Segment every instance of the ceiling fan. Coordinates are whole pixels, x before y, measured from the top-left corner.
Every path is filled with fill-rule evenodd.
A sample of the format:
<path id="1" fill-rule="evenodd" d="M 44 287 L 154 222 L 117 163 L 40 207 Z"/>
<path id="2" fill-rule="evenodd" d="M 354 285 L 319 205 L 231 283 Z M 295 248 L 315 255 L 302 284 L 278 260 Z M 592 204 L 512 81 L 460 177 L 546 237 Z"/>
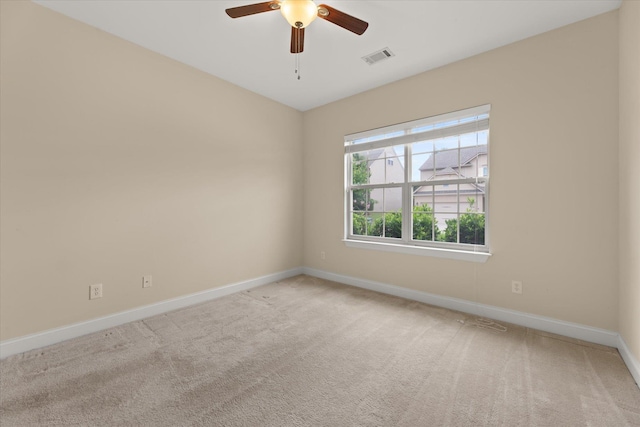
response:
<path id="1" fill-rule="evenodd" d="M 226 13 L 232 18 L 237 18 L 254 14 L 279 10 L 292 27 L 291 34 L 291 53 L 297 54 L 303 52 L 304 44 L 304 36 L 305 28 L 317 17 L 333 23 L 358 35 L 362 35 L 368 27 L 368 23 L 324 4 L 318 6 L 311 0 L 275 0 L 265 2 L 230 8 L 226 9 Z"/>

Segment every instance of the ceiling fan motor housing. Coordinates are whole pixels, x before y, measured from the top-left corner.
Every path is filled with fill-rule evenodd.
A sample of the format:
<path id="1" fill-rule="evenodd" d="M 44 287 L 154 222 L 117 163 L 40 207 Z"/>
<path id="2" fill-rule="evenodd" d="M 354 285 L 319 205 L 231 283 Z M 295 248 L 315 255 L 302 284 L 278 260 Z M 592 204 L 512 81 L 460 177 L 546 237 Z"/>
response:
<path id="1" fill-rule="evenodd" d="M 318 15 L 318 8 L 312 0 L 284 0 L 280 2 L 280 10 L 282 14 L 292 27 L 299 28 L 303 28 L 309 25 Z"/>

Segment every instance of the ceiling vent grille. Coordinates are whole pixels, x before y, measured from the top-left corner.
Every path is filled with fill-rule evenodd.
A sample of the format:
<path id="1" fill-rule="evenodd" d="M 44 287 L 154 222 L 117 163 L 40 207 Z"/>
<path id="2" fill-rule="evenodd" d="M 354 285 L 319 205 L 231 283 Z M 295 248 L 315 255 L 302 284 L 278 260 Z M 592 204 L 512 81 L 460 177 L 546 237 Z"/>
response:
<path id="1" fill-rule="evenodd" d="M 380 50 L 370 54 L 363 57 L 362 58 L 367 64 L 372 65 L 381 61 L 388 59 L 396 55 L 387 47 Z"/>

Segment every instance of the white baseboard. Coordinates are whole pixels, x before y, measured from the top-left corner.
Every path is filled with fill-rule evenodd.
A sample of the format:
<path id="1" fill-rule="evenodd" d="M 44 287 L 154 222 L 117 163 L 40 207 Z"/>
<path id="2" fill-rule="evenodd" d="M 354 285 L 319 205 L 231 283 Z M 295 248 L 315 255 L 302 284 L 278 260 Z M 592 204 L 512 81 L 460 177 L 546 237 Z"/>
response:
<path id="1" fill-rule="evenodd" d="M 99 318 L 0 342 L 0 359 L 6 357 L 57 343 L 91 333 L 211 300 L 298 275 L 304 274 L 349 285 L 467 313 L 591 342 L 617 348 L 636 382 L 640 388 L 640 364 L 630 351 L 622 337 L 617 333 L 610 331 L 511 310 L 450 297 L 446 297 L 378 282 L 342 275 L 305 267 L 292 269 L 168 300 Z"/>
<path id="2" fill-rule="evenodd" d="M 347 276 L 310 268 L 304 266 L 303 273 L 312 276 L 374 291 L 417 301 L 466 313 L 485 317 L 581 340 L 611 347 L 617 348 L 622 358 L 639 388 L 640 388 L 640 363 L 633 355 L 620 335 L 615 332 L 574 323 L 502 308 L 450 297 L 447 297 L 378 282 Z"/>
<path id="3" fill-rule="evenodd" d="M 304 273 L 302 268 L 293 269 L 256 278 L 180 297 L 90 320 L 0 342 L 0 358 L 5 358 L 12 355 L 43 347 L 126 323 L 139 320 L 185 307 L 204 302 L 273 282 L 298 275 Z"/>
<path id="4" fill-rule="evenodd" d="M 619 342 L 619 334 L 611 331 L 526 313 L 473 302 L 465 300 L 437 295 L 378 282 L 338 274 L 304 267 L 303 272 L 308 275 L 345 284 L 421 302 L 466 313 L 485 317 L 534 329 L 540 330 L 607 346 L 618 348 Z"/>
<path id="5" fill-rule="evenodd" d="M 619 342 L 617 346 L 619 352 L 632 375 L 635 381 L 640 389 L 640 362 L 634 356 L 629 349 L 621 335 L 619 337 Z"/>

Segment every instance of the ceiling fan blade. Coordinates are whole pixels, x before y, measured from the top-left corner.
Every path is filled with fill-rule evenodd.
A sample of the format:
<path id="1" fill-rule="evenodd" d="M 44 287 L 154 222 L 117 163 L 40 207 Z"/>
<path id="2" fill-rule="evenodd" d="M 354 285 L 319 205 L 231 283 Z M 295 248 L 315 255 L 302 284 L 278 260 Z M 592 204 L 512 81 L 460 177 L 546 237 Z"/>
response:
<path id="1" fill-rule="evenodd" d="M 253 4 L 226 9 L 226 13 L 232 18 L 236 18 L 250 15 L 260 13 L 267 12 L 280 9 L 280 5 L 278 1 L 271 1 L 267 2 Z"/>
<path id="2" fill-rule="evenodd" d="M 298 28 L 292 27 L 291 38 L 291 53 L 295 54 L 303 52 L 304 46 L 304 40 L 305 28 Z"/>
<path id="3" fill-rule="evenodd" d="M 318 5 L 318 17 L 324 19 L 350 31 L 356 34 L 361 35 L 365 32 L 368 27 L 368 23 L 329 6 L 325 4 Z"/>

